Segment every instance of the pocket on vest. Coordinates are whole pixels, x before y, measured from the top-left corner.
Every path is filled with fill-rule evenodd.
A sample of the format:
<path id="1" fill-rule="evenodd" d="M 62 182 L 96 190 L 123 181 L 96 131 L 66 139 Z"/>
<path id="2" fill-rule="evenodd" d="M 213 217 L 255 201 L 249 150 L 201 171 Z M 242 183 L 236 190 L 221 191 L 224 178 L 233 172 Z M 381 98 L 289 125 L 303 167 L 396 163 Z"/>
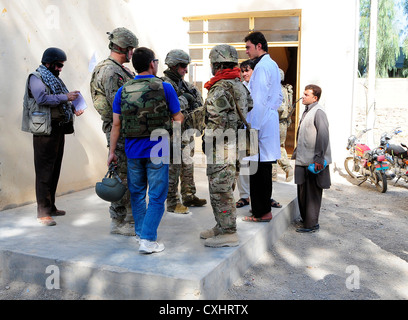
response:
<path id="1" fill-rule="evenodd" d="M 50 114 L 45 112 L 37 111 L 35 111 L 31 113 L 29 120 L 29 129 L 32 134 L 37 135 L 50 135 L 51 133 L 51 123 Z"/>

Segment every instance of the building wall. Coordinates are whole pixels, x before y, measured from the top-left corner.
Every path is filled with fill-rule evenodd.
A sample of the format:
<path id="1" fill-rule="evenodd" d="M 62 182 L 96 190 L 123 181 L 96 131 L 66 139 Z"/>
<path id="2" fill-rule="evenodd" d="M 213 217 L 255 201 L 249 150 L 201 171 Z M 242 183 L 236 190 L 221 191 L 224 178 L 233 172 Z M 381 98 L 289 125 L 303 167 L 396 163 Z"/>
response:
<path id="1" fill-rule="evenodd" d="M 0 0 L 0 95 L 1 99 L 0 106 L 0 210 L 35 201 L 32 135 L 20 131 L 22 104 L 25 84 L 28 74 L 38 67 L 43 51 L 50 46 L 61 47 L 67 54 L 68 60 L 60 76 L 71 90 L 80 90 L 88 103 L 88 108 L 82 116 L 76 119 L 76 133 L 66 137 L 65 153 L 59 186 L 57 192 L 61 194 L 93 186 L 105 174 L 107 153 L 105 138 L 101 130 L 101 120 L 93 107 L 89 91 L 90 72 L 87 67 L 95 54 L 98 61 L 109 55 L 108 44 L 106 32 L 118 27 L 128 27 L 138 36 L 140 45 L 152 48 L 160 60 L 159 76 L 165 68 L 164 59 L 167 52 L 175 48 L 188 49 L 188 24 L 181 18 L 189 16 L 241 12 L 279 10 L 302 9 L 302 24 L 300 84 L 301 88 L 310 83 L 321 85 L 323 89 L 322 103 L 328 107 L 334 158 L 339 158 L 335 147 L 337 139 L 343 144 L 351 130 L 351 113 L 353 102 L 356 31 L 355 27 L 357 0 L 334 1 L 316 0 L 229 0 L 225 1 L 211 0 L 203 1 L 191 0 L 143 2 L 138 0 L 44 0 L 40 1 L 20 0 Z"/>
<path id="2" fill-rule="evenodd" d="M 377 79 L 375 89 L 375 122 L 373 130 L 374 136 L 374 143 L 379 144 L 381 135 L 385 132 L 390 132 L 393 128 L 400 127 L 401 133 L 393 137 L 392 142 L 398 144 L 402 142 L 408 145 L 408 79 L 402 78 L 390 78 L 388 79 Z M 367 78 L 361 78 L 356 81 L 355 101 L 353 113 L 354 120 L 353 123 L 353 133 L 356 133 L 366 128 L 367 100 Z M 362 136 L 362 142 L 367 143 L 367 136 Z M 376 146 L 370 146 L 371 148 Z"/>

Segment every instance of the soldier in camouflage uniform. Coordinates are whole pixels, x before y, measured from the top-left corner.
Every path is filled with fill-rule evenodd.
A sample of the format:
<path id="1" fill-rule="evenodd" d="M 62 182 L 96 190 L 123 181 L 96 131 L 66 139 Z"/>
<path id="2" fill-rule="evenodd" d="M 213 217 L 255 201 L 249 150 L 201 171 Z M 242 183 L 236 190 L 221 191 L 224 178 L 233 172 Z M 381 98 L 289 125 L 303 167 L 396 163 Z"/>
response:
<path id="1" fill-rule="evenodd" d="M 238 54 L 234 47 L 225 44 L 215 46 L 210 53 L 210 60 L 214 77 L 204 85 L 209 91 L 205 104 L 206 114 L 205 146 L 207 158 L 207 174 L 209 182 L 209 190 L 211 203 L 216 222 L 216 226 L 200 233 L 200 237 L 205 239 L 205 246 L 214 247 L 235 246 L 239 244 L 236 223 L 236 208 L 233 193 L 233 186 L 237 167 L 235 158 L 231 160 L 228 156 L 230 149 L 237 153 L 237 141 L 238 129 L 243 128 L 243 124 L 237 111 L 239 107 L 244 117 L 253 106 L 253 102 L 248 91 L 240 80 L 240 70 L 237 66 L 238 62 Z M 235 135 L 235 141 L 231 141 L 222 137 L 227 131 Z M 221 149 L 221 156 L 216 148 Z"/>
<path id="2" fill-rule="evenodd" d="M 283 100 L 281 105 L 278 110 L 279 116 L 280 141 L 281 147 L 281 158 L 277 162 L 280 166 L 286 173 L 286 181 L 288 182 L 293 179 L 293 169 L 288 158 L 287 153 L 285 147 L 285 143 L 287 134 L 287 130 L 291 123 L 289 116 L 291 112 L 293 101 L 293 87 L 289 84 L 283 85 L 284 78 L 284 74 L 283 70 L 279 69 L 281 76 L 281 84 Z M 277 164 L 274 163 L 273 176 L 276 180 L 277 170 Z"/>
<path id="3" fill-rule="evenodd" d="M 201 133 L 205 117 L 201 116 L 202 124 L 194 122 L 195 116 L 201 113 L 204 115 L 203 101 L 201 94 L 197 88 L 183 79 L 187 71 L 188 65 L 190 62 L 190 58 L 188 54 L 182 50 L 178 49 L 173 49 L 166 55 L 165 63 L 168 67 L 164 72 L 162 80 L 172 84 L 179 98 L 181 110 L 185 118 L 181 128 L 183 132 L 188 129 L 196 129 Z M 169 168 L 169 189 L 167 199 L 167 211 L 171 212 L 184 214 L 189 212 L 188 207 L 193 206 L 201 207 L 207 203 L 206 199 L 201 199 L 196 196 L 196 189 L 194 179 L 194 164 L 183 161 L 179 164 L 174 163 L 172 156 Z M 194 155 L 194 148 L 188 149 L 186 147 L 190 147 L 190 143 L 194 143 L 194 136 L 191 136 L 182 138 L 181 143 L 182 152 L 188 152 L 191 159 Z M 180 203 L 178 192 L 178 188 L 179 178 L 180 178 L 182 200 L 183 204 Z M 170 150 L 173 151 L 173 146 Z"/>
<path id="4" fill-rule="evenodd" d="M 110 33 L 108 32 L 110 42 L 109 46 L 111 53 L 109 57 L 98 64 L 95 68 L 93 72 L 90 84 L 90 89 L 94 106 L 100 115 L 103 122 L 102 129 L 106 136 L 108 148 L 110 143 L 110 137 L 113 119 L 112 110 L 112 106 L 115 95 L 119 88 L 135 76 L 133 72 L 121 64 L 130 62 L 134 50 L 138 45 L 138 40 L 132 32 L 125 28 L 116 28 Z M 111 233 L 129 236 L 135 236 L 134 222 L 132 214 L 129 191 L 127 191 L 122 199 L 117 202 L 111 203 L 109 210 L 111 219 Z M 124 184 L 127 185 L 127 161 L 124 147 L 125 143 L 124 138 L 120 137 L 115 152 L 118 158 L 118 164 L 117 171 Z"/>

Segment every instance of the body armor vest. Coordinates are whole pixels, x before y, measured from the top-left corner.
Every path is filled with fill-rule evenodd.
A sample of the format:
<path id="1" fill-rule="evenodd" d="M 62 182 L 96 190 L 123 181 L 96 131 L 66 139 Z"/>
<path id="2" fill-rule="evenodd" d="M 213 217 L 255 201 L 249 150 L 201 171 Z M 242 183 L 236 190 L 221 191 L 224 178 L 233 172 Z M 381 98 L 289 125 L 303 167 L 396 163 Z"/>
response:
<path id="1" fill-rule="evenodd" d="M 150 137 L 150 134 L 156 129 L 164 129 L 168 131 L 171 129 L 171 119 L 169 110 L 167 104 L 162 80 L 158 78 L 139 78 L 141 79 L 131 80 L 123 86 L 121 98 L 122 98 L 121 109 L 122 133 L 125 138 L 135 138 Z"/>

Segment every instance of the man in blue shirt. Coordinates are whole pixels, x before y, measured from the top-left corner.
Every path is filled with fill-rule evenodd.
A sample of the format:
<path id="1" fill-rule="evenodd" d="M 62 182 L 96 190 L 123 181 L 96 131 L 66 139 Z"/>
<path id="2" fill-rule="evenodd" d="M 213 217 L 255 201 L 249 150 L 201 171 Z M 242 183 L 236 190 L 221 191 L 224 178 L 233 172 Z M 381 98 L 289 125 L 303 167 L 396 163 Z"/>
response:
<path id="1" fill-rule="evenodd" d="M 128 185 L 131 196 L 132 211 L 135 222 L 136 239 L 140 242 L 139 252 L 144 253 L 160 252 L 164 250 L 164 245 L 157 242 L 157 230 L 164 212 L 168 188 L 169 149 L 168 134 L 155 139 L 151 136 L 153 129 L 169 129 L 163 125 L 172 121 L 182 122 L 184 118 L 180 110 L 180 104 L 176 93 L 171 84 L 162 81 L 156 77 L 158 69 L 158 62 L 153 51 L 147 48 L 142 47 L 135 50 L 132 59 L 132 63 L 138 74 L 135 79 L 128 82 L 117 91 L 113 104 L 113 125 L 111 133 L 110 148 L 108 163 L 117 162 L 117 158 L 114 152 L 116 147 L 120 131 L 124 131 L 125 141 L 125 150 L 128 161 Z M 162 117 L 163 113 L 168 115 L 163 117 L 163 121 L 153 121 L 151 116 Z M 149 187 L 148 195 L 150 204 L 146 205 L 146 197 L 147 187 Z"/>

